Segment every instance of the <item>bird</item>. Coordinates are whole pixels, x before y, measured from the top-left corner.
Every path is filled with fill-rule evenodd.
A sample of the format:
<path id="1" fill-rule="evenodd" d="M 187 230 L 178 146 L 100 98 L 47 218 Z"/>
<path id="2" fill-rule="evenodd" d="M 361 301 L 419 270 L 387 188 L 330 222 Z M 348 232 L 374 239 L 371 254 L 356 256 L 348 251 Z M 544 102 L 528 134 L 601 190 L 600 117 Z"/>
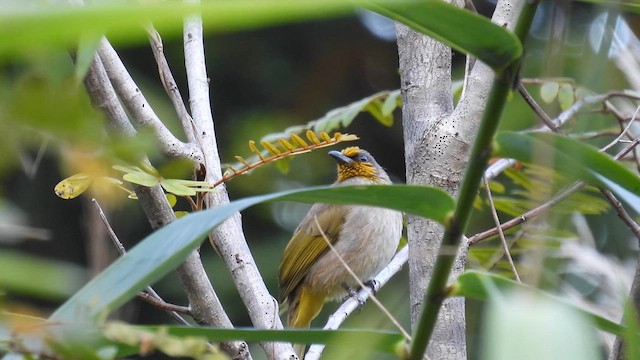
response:
<path id="1" fill-rule="evenodd" d="M 299 225 L 285 248 L 279 268 L 279 280 L 280 300 L 288 306 L 287 325 L 294 328 L 309 328 L 312 320 L 319 314 L 326 301 L 344 298 L 348 294 L 358 288 L 358 283 L 327 244 L 327 239 L 350 268 L 362 282 L 367 282 L 387 265 L 396 252 L 402 232 L 402 214 L 398 211 L 370 206 L 316 203 L 310 209 Z M 332 186 L 355 185 L 386 184 L 392 183 L 387 173 L 366 150 L 355 146 L 327 153 L 337 161 L 337 179 Z M 304 347 L 297 346 L 296 351 L 302 359 Z"/>

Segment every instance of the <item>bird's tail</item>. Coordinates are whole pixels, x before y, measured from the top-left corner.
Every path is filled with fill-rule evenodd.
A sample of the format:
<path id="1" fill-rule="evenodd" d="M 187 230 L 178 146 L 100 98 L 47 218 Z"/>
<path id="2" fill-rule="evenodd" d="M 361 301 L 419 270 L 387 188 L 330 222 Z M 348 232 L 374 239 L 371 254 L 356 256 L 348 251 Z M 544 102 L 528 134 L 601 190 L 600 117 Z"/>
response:
<path id="1" fill-rule="evenodd" d="M 324 294 L 313 292 L 309 287 L 302 285 L 299 290 L 294 292 L 288 299 L 289 306 L 287 320 L 288 326 L 295 328 L 309 328 L 312 320 L 319 314 L 324 304 L 325 300 Z M 301 360 L 304 359 L 306 344 L 294 344 L 294 349 Z"/>

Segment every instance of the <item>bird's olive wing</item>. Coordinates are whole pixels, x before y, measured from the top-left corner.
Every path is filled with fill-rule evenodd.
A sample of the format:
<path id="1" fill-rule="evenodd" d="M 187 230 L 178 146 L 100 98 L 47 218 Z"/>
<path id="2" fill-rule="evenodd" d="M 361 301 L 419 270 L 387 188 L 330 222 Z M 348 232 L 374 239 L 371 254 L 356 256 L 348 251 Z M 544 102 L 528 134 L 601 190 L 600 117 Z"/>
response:
<path id="1" fill-rule="evenodd" d="M 300 283 L 306 275 L 313 264 L 329 249 L 326 241 L 322 236 L 322 232 L 333 245 L 337 239 L 339 232 L 344 222 L 346 207 L 337 205 L 315 204 L 310 210 L 303 220 L 285 249 L 279 271 L 279 284 L 281 300 L 285 300 Z M 323 231 L 318 230 L 318 224 Z"/>

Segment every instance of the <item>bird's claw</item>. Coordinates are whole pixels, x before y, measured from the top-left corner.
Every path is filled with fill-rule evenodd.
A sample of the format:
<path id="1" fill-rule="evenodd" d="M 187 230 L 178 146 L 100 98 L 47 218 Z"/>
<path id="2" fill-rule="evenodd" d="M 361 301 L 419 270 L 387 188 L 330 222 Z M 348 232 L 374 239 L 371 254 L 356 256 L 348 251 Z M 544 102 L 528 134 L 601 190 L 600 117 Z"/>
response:
<path id="1" fill-rule="evenodd" d="M 369 287 L 374 296 L 375 295 L 376 295 L 379 289 L 379 287 L 380 283 L 376 280 L 374 278 L 363 283 L 365 286 Z"/>
<path id="2" fill-rule="evenodd" d="M 361 310 L 364 305 L 366 301 L 364 298 L 359 295 L 358 291 L 352 288 L 346 286 L 344 287 L 347 292 L 347 294 L 343 300 L 343 302 L 351 298 L 354 298 L 358 303 L 358 310 Z"/>

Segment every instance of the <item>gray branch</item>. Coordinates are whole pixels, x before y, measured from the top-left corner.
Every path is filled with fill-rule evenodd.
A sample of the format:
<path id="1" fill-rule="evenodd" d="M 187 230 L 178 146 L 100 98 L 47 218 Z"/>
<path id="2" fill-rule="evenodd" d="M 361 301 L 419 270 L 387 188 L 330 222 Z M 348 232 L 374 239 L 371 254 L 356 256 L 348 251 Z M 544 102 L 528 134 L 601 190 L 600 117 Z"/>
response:
<path id="1" fill-rule="evenodd" d="M 241 224 L 240 214 L 236 213 L 215 229 L 211 237 L 213 244 L 219 251 L 233 279 L 255 327 L 267 329 L 279 329 L 283 327 L 279 315 L 277 300 L 272 297 L 267 288 L 258 269 L 245 239 Z M 184 36 L 185 63 L 189 88 L 189 104 L 196 129 L 196 135 L 204 156 L 206 172 L 205 180 L 212 184 L 221 178 L 222 174 L 214 127 L 214 123 L 209 98 L 209 80 L 206 73 L 201 17 L 195 16 L 185 20 Z M 290 344 L 282 343 L 261 343 L 267 355 L 270 359 L 294 359 L 295 354 Z M 205 200 L 209 208 L 228 203 L 230 199 L 223 183 L 216 192 L 207 194 Z M 190 2 L 199 2 L 196 0 L 186 0 Z"/>
<path id="2" fill-rule="evenodd" d="M 137 85 L 128 72 L 126 68 L 113 48 L 106 39 L 102 39 L 98 49 L 98 53 L 109 78 L 120 99 L 132 115 L 139 125 L 153 129 L 164 152 L 171 157 L 178 157 L 190 159 L 197 163 L 202 163 L 202 154 L 195 144 L 185 143 L 176 138 L 166 127 L 155 113 Z"/>
<path id="3" fill-rule="evenodd" d="M 198 252 L 194 250 L 177 270 L 183 286 L 187 294 L 193 318 L 197 323 L 228 328 L 234 327 L 224 311 L 204 271 Z M 100 58 L 96 56 L 85 78 L 85 85 L 95 105 L 102 109 L 107 115 L 110 123 L 116 130 L 129 136 L 134 136 L 136 131 L 130 122 L 107 75 Z M 175 216 L 163 192 L 159 186 L 148 188 L 137 186 L 135 190 L 141 205 L 154 229 L 158 228 L 174 220 Z M 221 342 L 221 347 L 235 358 L 244 359 L 249 357 L 246 342 Z"/>

